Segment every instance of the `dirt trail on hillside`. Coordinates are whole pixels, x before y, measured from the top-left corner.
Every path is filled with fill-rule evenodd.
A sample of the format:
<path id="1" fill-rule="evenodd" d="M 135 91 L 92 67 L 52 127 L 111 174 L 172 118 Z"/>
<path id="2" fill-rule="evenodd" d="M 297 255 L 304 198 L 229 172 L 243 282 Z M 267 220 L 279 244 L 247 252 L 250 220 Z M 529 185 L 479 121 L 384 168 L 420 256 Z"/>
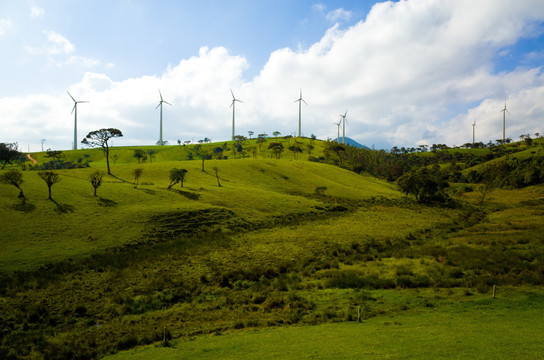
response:
<path id="1" fill-rule="evenodd" d="M 26 156 L 34 165 L 39 163 L 36 161 L 38 160 L 36 160 L 29 154 L 26 155 Z"/>

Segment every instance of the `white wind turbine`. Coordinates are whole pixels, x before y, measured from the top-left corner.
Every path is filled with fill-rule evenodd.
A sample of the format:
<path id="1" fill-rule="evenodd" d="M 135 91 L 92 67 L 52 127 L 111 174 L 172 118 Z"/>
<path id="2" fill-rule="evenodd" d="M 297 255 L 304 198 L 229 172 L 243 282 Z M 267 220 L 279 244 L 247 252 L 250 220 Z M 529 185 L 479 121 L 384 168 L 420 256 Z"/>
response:
<path id="1" fill-rule="evenodd" d="M 476 125 L 475 118 L 472 125 L 472 145 L 474 148 L 475 138 L 475 129 Z"/>
<path id="2" fill-rule="evenodd" d="M 341 115 L 338 115 L 342 117 L 342 118 L 343 126 L 342 124 L 343 132 L 343 136 L 342 143 L 345 144 L 345 128 L 346 122 L 347 108 L 344 115 L 339 114 Z"/>
<path id="3" fill-rule="evenodd" d="M 233 93 L 232 89 L 230 89 L 232 97 L 232 102 L 230 106 L 228 107 L 232 107 L 233 112 L 232 123 L 232 140 L 234 140 L 235 132 L 235 102 L 237 101 L 243 103 L 243 101 L 236 99 Z"/>
<path id="4" fill-rule="evenodd" d="M 173 106 L 171 104 L 164 100 L 163 99 L 162 95 L 159 88 L 160 101 L 156 108 L 159 108 L 160 106 L 160 138 L 158 144 L 160 145 L 164 145 L 163 136 L 163 125 L 162 112 L 163 114 L 162 107 L 163 103 L 165 103 L 171 106 Z"/>
<path id="5" fill-rule="evenodd" d="M 332 123 L 336 125 L 337 125 L 337 143 L 339 143 L 339 130 L 342 122 L 341 120 L 337 123 Z"/>
<path id="6" fill-rule="evenodd" d="M 298 136 L 301 137 L 301 103 L 303 102 L 307 105 L 308 105 L 304 100 L 302 97 L 302 91 L 300 88 L 300 95 L 299 99 L 298 99 L 293 102 L 299 102 L 299 113 L 298 130 Z"/>
<path id="7" fill-rule="evenodd" d="M 502 113 L 503 111 L 503 128 L 502 139 L 503 145 L 505 142 L 505 113 L 508 112 L 510 116 L 510 114 L 506 107 L 506 100 L 505 102 L 504 109 L 501 110 Z"/>
<path id="8" fill-rule="evenodd" d="M 74 113 L 74 135 L 73 146 L 73 150 L 77 150 L 77 104 L 80 103 L 87 103 L 90 101 L 76 101 L 72 95 L 67 91 L 67 92 L 70 97 L 74 102 L 74 106 L 71 113 Z"/>

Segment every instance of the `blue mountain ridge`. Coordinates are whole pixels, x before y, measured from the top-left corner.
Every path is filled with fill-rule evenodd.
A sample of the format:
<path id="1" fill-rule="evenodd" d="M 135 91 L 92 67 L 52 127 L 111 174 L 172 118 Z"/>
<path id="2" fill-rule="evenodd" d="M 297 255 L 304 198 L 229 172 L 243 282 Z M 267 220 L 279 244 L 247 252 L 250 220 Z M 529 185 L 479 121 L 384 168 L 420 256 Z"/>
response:
<path id="1" fill-rule="evenodd" d="M 363 148 L 368 149 L 370 148 L 366 146 L 361 144 L 354 140 L 348 137 L 345 137 L 345 144 L 348 145 L 359 148 Z M 333 141 L 337 141 L 340 143 L 342 143 L 342 137 L 335 139 L 333 139 Z"/>

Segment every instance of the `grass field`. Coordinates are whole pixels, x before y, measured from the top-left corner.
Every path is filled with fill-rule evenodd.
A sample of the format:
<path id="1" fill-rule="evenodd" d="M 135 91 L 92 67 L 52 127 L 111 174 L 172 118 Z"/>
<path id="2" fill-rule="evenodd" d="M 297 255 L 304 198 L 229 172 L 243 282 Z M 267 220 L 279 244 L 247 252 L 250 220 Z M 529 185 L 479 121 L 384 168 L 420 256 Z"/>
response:
<path id="1" fill-rule="evenodd" d="M 480 192 L 462 190 L 468 187 L 456 184 L 449 190 L 456 202 L 454 207 L 422 205 L 400 193 L 394 184 L 323 163 L 306 161 L 306 152 L 296 160 L 287 152 L 282 159 L 270 159 L 264 148 L 257 158 L 250 157 L 200 161 L 193 148 L 180 146 L 141 147 L 155 152 L 152 162 L 137 164 L 133 148 L 113 148 L 118 157 L 111 176 L 105 176 L 95 198 L 88 176 L 97 170 L 105 172 L 105 161 L 100 149 L 68 151 L 64 160 L 79 163 L 89 161 L 89 168 L 57 170 L 62 180 L 52 188 L 53 201 L 47 199 L 47 187 L 34 171 L 23 171 L 26 205 L 21 205 L 16 187 L 0 184 L 0 216 L 3 220 L 0 236 L 0 358 L 98 358 L 141 345 L 151 345 L 127 354 L 144 358 L 244 358 L 277 358 L 287 351 L 292 358 L 330 358 L 334 353 L 340 357 L 398 358 L 431 357 L 490 358 L 504 353 L 513 358 L 534 358 L 542 348 L 526 335 L 540 330 L 544 277 L 544 185 L 514 190 L 495 189 L 479 207 Z M 170 169 L 179 167 L 188 170 L 183 188 L 178 184 L 168 191 Z M 174 348 L 160 347 L 165 328 Z M 133 170 L 144 169 L 137 188 L 133 184 Z M 499 286 L 499 298 L 492 301 L 490 293 L 494 283 Z M 323 154 L 323 144 L 315 141 L 314 155 Z M 356 324 L 357 307 L 361 307 L 363 324 Z M 48 161 L 43 154 L 33 154 L 39 162 Z M 205 144 L 202 148 L 211 149 L 218 144 Z"/>
<path id="2" fill-rule="evenodd" d="M 506 289 L 499 289 L 500 294 L 494 300 L 487 296 L 460 297 L 456 294 L 441 292 L 422 295 L 433 299 L 433 306 L 414 310 L 407 310 L 394 316 L 379 316 L 366 320 L 362 323 L 346 322 L 312 326 L 299 326 L 246 331 L 189 338 L 182 341 L 172 341 L 169 347 L 157 346 L 140 348 L 119 353 L 105 358 L 111 360 L 134 359 L 276 359 L 280 358 L 301 359 L 505 359 L 537 359 L 544 353 L 544 324 L 542 316 L 544 309 L 544 297 L 542 289 Z M 406 296 L 422 296 L 421 293 L 411 293 Z"/>

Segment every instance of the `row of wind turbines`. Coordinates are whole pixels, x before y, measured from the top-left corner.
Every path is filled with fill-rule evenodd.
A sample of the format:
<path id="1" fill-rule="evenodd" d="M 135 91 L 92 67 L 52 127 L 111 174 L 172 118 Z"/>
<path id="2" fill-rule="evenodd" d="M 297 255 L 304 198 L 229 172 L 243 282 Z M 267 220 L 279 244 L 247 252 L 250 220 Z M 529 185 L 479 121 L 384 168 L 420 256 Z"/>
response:
<path id="1" fill-rule="evenodd" d="M 506 138 L 505 135 L 505 115 L 507 112 L 510 116 L 509 110 L 508 112 L 506 105 L 506 100 L 504 106 L 504 107 L 500 112 L 504 113 L 503 114 L 502 131 L 502 142 L 504 143 Z M 476 144 L 475 143 L 475 133 L 476 123 L 476 119 L 473 120 L 472 129 L 472 145 Z"/>
<path id="2" fill-rule="evenodd" d="M 73 150 L 77 150 L 77 105 L 81 103 L 89 103 L 89 101 L 78 101 L 67 91 L 68 94 L 74 103 L 71 114 L 72 112 L 74 115 L 74 131 Z M 159 90 L 160 101 L 156 108 L 160 108 L 160 132 L 158 145 L 164 145 L 165 143 L 163 139 L 163 104 L 174 106 L 163 99 L 160 89 Z M 229 108 L 232 107 L 232 134 L 231 139 L 234 140 L 235 136 L 235 108 L 236 102 L 244 103 L 243 101 L 236 98 L 231 88 L 232 102 Z M 298 127 L 298 136 L 301 137 L 301 105 L 303 101 L 307 105 L 308 105 L 302 96 L 302 89 L 300 89 L 300 94 L 298 99 L 293 102 L 299 102 Z M 340 115 L 341 119 L 338 124 L 338 142 L 340 137 L 339 133 L 340 125 L 341 123 L 343 131 L 342 143 L 345 143 L 345 130 L 347 110 L 344 115 Z"/>

